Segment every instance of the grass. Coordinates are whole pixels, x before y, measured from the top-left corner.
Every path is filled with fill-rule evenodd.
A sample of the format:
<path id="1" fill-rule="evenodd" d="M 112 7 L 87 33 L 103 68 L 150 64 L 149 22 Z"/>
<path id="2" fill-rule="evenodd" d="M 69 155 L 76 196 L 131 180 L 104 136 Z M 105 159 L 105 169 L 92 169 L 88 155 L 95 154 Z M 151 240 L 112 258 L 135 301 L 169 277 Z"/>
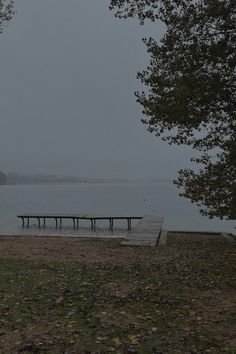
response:
<path id="1" fill-rule="evenodd" d="M 136 252 L 136 256 L 120 263 L 114 258 L 112 262 L 87 261 L 83 262 L 24 260 L 14 258 L 0 259 L 0 346 L 3 354 L 22 353 L 51 353 L 55 354 L 70 353 L 142 353 L 236 353 L 234 334 L 235 318 L 235 251 L 234 243 L 227 242 L 221 238 L 208 236 L 204 237 L 170 234 L 167 246 L 157 249 L 146 248 L 142 250 L 130 248 L 130 252 Z M 114 240 L 113 251 L 120 247 Z M 92 241 L 91 246 L 96 248 L 96 241 Z M 103 241 L 104 248 L 107 242 Z"/>

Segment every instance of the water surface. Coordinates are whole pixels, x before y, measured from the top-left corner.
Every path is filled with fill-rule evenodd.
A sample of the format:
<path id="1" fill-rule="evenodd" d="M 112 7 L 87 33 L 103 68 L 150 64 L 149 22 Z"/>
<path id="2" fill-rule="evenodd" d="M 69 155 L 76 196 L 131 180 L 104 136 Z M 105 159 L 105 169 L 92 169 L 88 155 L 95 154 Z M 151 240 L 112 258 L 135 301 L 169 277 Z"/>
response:
<path id="1" fill-rule="evenodd" d="M 194 205 L 184 198 L 179 198 L 177 188 L 169 182 L 143 183 L 117 183 L 95 184 L 86 183 L 76 184 L 40 185 L 16 185 L 0 186 L 0 234 L 47 234 L 72 235 L 111 234 L 108 231 L 108 223 L 97 223 L 98 228 L 96 233 L 91 232 L 90 226 L 90 222 L 82 222 L 80 230 L 73 230 L 72 221 L 65 222 L 62 230 L 56 229 L 53 221 L 47 224 L 46 228 L 38 229 L 36 220 L 32 222 L 29 228 L 22 229 L 21 222 L 16 216 L 21 213 L 64 213 L 93 214 L 110 214 L 124 215 L 129 214 L 140 216 L 148 214 L 154 214 L 165 217 L 164 227 L 169 230 L 204 231 L 230 231 L 236 222 L 230 221 L 223 221 L 216 219 L 210 220 L 209 218 L 201 216 Z M 115 222 L 115 228 L 114 235 L 118 235 L 125 231 L 126 223 Z"/>

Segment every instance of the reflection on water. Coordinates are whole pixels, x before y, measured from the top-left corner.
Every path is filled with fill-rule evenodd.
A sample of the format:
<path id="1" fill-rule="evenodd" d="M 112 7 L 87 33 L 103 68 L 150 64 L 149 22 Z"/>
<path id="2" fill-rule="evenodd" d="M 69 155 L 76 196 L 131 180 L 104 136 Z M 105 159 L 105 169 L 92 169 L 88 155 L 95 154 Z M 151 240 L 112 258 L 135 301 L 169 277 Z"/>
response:
<path id="1" fill-rule="evenodd" d="M 16 216 L 22 213 L 64 213 L 122 215 L 130 214 L 140 216 L 150 214 L 154 214 L 166 217 L 164 227 L 169 230 L 220 231 L 229 231 L 236 223 L 232 221 L 223 221 L 216 219 L 211 220 L 200 215 L 195 206 L 185 199 L 178 196 L 178 192 L 175 186 L 168 182 L 161 182 L 157 183 L 140 183 L 78 184 L 56 185 L 34 185 L 0 186 L 0 234 L 32 234 L 77 235 L 92 235 L 96 236 L 101 234 L 109 236 L 111 233 L 107 222 L 99 222 L 95 231 L 91 230 L 90 223 L 82 222 L 78 230 L 72 228 L 72 222 L 63 222 L 63 229 L 55 229 L 55 223 L 47 221 L 46 229 L 37 227 L 37 220 L 31 222 L 31 227 L 22 229 L 22 223 Z M 115 221 L 113 236 L 124 235 L 127 226 L 125 220 L 123 223 Z"/>

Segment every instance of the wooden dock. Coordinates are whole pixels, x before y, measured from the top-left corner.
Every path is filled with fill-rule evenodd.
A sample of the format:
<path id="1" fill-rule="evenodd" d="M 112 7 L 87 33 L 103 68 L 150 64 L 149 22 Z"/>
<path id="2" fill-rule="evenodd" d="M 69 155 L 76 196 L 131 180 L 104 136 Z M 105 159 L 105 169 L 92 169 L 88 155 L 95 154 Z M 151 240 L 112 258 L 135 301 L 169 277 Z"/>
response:
<path id="1" fill-rule="evenodd" d="M 70 214 L 35 214 L 29 213 L 31 214 L 22 214 L 17 216 L 22 220 L 22 227 L 30 227 L 30 220 L 35 219 L 38 223 L 38 227 L 46 227 L 46 220 L 54 220 L 56 228 L 60 227 L 61 229 L 63 220 L 72 220 L 73 228 L 79 228 L 79 220 L 86 220 L 90 221 L 92 230 L 96 228 L 96 222 L 100 220 L 105 220 L 109 221 L 110 230 L 113 231 L 114 225 L 114 220 L 127 220 L 127 227 L 130 232 L 132 220 L 138 220 L 144 218 L 141 216 L 130 216 L 132 215 L 124 216 L 117 216 L 109 215 L 111 216 L 97 215 L 92 215 Z"/>
<path id="2" fill-rule="evenodd" d="M 146 215 L 148 216 L 144 216 L 132 230 L 128 232 L 126 236 L 126 240 L 122 241 L 121 245 L 134 246 L 156 246 L 158 243 L 160 235 L 162 230 L 162 226 L 164 219 L 165 218 L 161 217 Z"/>
<path id="3" fill-rule="evenodd" d="M 95 230 L 97 221 L 105 220 L 109 222 L 109 227 L 112 232 L 114 228 L 114 220 L 127 220 L 127 229 L 128 231 L 125 236 L 125 240 L 120 244 L 130 246 L 156 246 L 158 243 L 161 234 L 164 217 L 152 216 L 153 215 L 140 216 L 133 216 L 129 215 L 125 216 L 116 216 L 112 215 L 108 216 L 102 215 L 92 215 L 70 214 L 22 214 L 17 216 L 22 220 L 22 227 L 29 227 L 31 220 L 36 219 L 38 223 L 38 227 L 46 227 L 46 221 L 54 219 L 56 228 L 62 228 L 62 224 L 63 220 L 72 220 L 73 228 L 79 228 L 79 220 L 86 220 L 90 221 L 92 230 Z M 131 230 L 131 226 L 132 220 L 140 220 Z"/>

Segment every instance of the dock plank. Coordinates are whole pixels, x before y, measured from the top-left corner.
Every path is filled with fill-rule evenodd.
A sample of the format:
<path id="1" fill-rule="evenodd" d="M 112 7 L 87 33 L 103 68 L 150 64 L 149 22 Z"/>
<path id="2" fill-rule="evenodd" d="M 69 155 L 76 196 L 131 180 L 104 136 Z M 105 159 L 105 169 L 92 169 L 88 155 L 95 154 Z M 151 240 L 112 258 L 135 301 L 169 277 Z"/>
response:
<path id="1" fill-rule="evenodd" d="M 138 223 L 132 230 L 127 233 L 126 238 L 125 240 L 121 242 L 122 245 L 133 246 L 156 246 L 161 232 L 162 226 L 164 219 L 163 217 L 153 216 L 146 215 L 148 216 L 144 216 L 142 220 L 138 222 Z"/>

